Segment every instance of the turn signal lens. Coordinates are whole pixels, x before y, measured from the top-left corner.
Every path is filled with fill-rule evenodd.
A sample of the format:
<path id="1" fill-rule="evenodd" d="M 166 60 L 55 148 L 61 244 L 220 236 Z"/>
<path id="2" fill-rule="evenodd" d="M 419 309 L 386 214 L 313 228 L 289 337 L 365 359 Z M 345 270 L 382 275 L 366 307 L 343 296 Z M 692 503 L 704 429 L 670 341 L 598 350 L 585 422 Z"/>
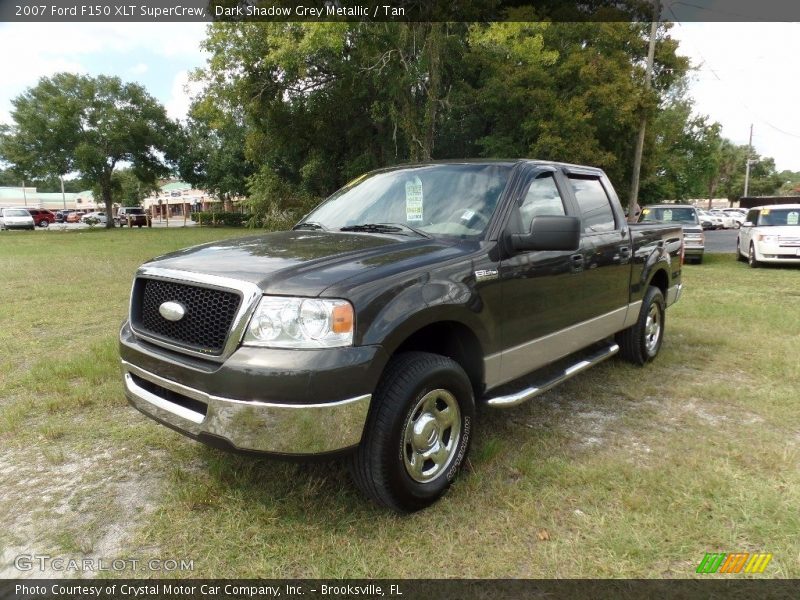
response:
<path id="1" fill-rule="evenodd" d="M 348 303 L 335 306 L 332 312 L 332 332 L 338 334 L 352 333 L 354 321 L 353 307 Z"/>

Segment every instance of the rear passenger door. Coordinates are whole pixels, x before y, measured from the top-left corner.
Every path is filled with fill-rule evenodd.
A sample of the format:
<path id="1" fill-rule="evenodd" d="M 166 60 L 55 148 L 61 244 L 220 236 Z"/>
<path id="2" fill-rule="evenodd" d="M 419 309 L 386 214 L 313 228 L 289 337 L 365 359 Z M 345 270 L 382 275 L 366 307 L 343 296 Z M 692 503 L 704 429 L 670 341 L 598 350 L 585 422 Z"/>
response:
<path id="1" fill-rule="evenodd" d="M 583 300 L 580 310 L 580 321 L 603 318 L 605 323 L 610 325 L 619 320 L 620 328 L 624 321 L 626 308 L 629 301 L 632 249 L 630 233 L 623 215 L 619 209 L 619 201 L 610 184 L 605 178 L 595 172 L 583 172 L 570 170 L 564 173 L 575 204 L 579 210 L 583 229 L 581 250 L 584 274 L 583 289 Z"/>

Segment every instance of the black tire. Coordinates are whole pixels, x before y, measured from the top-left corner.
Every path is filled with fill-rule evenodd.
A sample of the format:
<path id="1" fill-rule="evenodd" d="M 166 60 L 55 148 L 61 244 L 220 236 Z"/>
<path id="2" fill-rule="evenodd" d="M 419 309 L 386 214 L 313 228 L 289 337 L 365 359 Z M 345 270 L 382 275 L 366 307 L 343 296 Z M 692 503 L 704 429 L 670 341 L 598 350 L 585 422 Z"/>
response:
<path id="1" fill-rule="evenodd" d="M 461 366 L 450 358 L 425 352 L 407 352 L 392 358 L 387 366 L 375 392 L 361 443 L 348 464 L 356 486 L 368 497 L 380 505 L 402 512 L 411 512 L 422 509 L 434 503 L 447 491 L 467 455 L 471 439 L 475 408 L 472 386 Z M 435 447 L 441 448 L 438 461 L 431 458 L 418 458 L 427 452 L 436 457 Z M 424 445 L 427 450 L 421 450 L 415 445 Z"/>
<path id="2" fill-rule="evenodd" d="M 751 268 L 758 268 L 762 265 L 756 258 L 754 245 L 751 241 L 748 256 L 748 263 Z"/>
<path id="3" fill-rule="evenodd" d="M 616 337 L 617 342 L 620 347 L 620 355 L 626 360 L 634 364 L 641 366 L 654 359 L 657 355 L 663 342 L 665 321 L 665 299 L 660 289 L 651 285 L 645 294 L 637 322 L 632 326 L 618 333 Z M 656 319 L 654 330 L 651 319 Z"/>
<path id="4" fill-rule="evenodd" d="M 44 219 L 40 221 L 38 225 L 42 228 L 46 228 L 49 226 L 49 222 L 45 219 Z"/>

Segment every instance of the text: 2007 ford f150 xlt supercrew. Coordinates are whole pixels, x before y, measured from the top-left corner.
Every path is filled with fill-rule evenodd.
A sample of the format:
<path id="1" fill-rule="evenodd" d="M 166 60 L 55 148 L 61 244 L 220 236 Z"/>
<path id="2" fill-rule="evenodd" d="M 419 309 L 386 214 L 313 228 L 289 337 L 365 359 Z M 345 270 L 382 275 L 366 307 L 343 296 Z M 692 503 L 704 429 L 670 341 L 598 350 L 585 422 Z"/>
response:
<path id="1" fill-rule="evenodd" d="M 594 168 L 529 160 L 432 163 L 385 169 L 364 175 L 331 196 L 291 230 L 215 242 L 158 257 L 139 268 L 132 289 L 129 320 L 120 329 L 120 348 L 126 395 L 139 411 L 197 440 L 220 448 L 294 456 L 345 453 L 358 488 L 377 502 L 401 511 L 419 510 L 435 501 L 448 487 L 464 461 L 475 426 L 475 403 L 497 407 L 514 406 L 616 353 L 640 365 L 656 357 L 663 340 L 666 307 L 677 300 L 681 292 L 682 230 L 677 225 L 627 224 L 613 188 L 603 172 Z"/>

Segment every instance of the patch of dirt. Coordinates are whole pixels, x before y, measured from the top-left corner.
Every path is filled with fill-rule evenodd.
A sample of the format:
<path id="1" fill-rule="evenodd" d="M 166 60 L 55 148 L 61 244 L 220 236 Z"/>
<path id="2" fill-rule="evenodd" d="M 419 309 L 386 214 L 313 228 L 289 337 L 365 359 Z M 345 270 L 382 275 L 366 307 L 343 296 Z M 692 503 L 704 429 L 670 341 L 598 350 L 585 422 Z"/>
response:
<path id="1" fill-rule="evenodd" d="M 120 555 L 123 550 L 130 552 L 129 542 L 134 532 L 154 510 L 161 485 L 161 476 L 147 467 L 155 462 L 140 455 L 129 455 L 124 448 L 95 448 L 76 456 L 71 449 L 48 447 L 4 450 L 0 458 L 0 520 L 3 524 L 0 537 L 3 550 L 0 556 L 0 578 L 47 577 L 93 577 L 99 573 L 93 571 L 57 570 L 49 563 L 33 559 L 34 566 L 29 570 L 20 570 L 14 565 L 18 555 L 37 556 L 47 555 L 64 559 L 91 560 L 95 566 L 101 560 L 108 565 L 116 558 L 134 558 Z"/>

